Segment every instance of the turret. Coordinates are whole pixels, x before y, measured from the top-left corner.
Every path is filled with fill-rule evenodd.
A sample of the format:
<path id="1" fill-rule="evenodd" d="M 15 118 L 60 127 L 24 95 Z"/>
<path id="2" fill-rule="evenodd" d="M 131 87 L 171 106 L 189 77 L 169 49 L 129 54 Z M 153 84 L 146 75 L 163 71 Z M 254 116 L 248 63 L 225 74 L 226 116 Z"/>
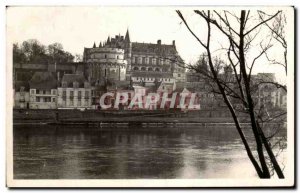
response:
<path id="1" fill-rule="evenodd" d="M 131 60 L 132 48 L 132 43 L 130 41 L 129 31 L 128 28 L 125 36 L 124 44 L 125 42 L 124 46 L 125 44 L 125 57 L 128 61 L 129 66 L 131 63 L 130 58 Z"/>
<path id="2" fill-rule="evenodd" d="M 126 43 L 130 43 L 130 38 L 128 28 L 125 36 L 125 41 Z"/>
<path id="3" fill-rule="evenodd" d="M 96 48 L 96 45 L 94 41 L 93 48 Z"/>

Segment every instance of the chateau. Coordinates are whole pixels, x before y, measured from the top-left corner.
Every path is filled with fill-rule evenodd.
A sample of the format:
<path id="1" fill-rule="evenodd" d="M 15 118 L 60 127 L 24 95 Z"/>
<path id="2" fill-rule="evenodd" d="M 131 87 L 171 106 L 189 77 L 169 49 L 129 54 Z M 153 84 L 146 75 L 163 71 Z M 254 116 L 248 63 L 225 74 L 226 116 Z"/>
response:
<path id="1" fill-rule="evenodd" d="M 102 94 L 109 92 L 114 94 L 122 92 L 131 93 L 128 98 L 128 103 L 119 108 L 126 109 L 131 99 L 137 94 L 142 94 L 145 103 L 147 93 L 158 93 L 160 96 L 159 101 L 162 101 L 163 93 L 168 93 L 168 97 L 172 97 L 172 93 L 183 93 L 187 94 L 187 98 L 191 98 L 193 93 L 197 93 L 196 100 L 200 103 L 201 109 L 218 109 L 223 108 L 225 104 L 220 96 L 216 96 L 212 93 L 210 84 L 200 74 L 193 72 L 186 72 L 183 61 L 176 50 L 175 40 L 170 44 L 162 44 L 162 40 L 158 40 L 156 44 L 132 42 L 130 37 L 128 29 L 125 36 L 117 35 L 114 38 L 108 37 L 106 41 L 98 43 L 98 47 L 95 42 L 91 48 L 84 48 L 83 58 L 81 62 L 67 62 L 55 63 L 51 62 L 41 63 L 23 63 L 14 62 L 13 66 L 14 92 L 14 108 L 41 109 L 50 109 L 65 108 L 74 109 L 78 108 L 91 109 L 99 109 Z M 258 101 L 258 103 L 281 108 L 286 108 L 286 94 L 270 85 L 265 85 L 259 88 L 253 99 Z M 253 80 L 263 77 L 267 77 L 272 81 L 275 77 L 271 74 L 263 73 L 263 74 L 253 75 Z M 233 74 L 231 69 L 226 67 L 220 76 L 231 77 Z M 112 97 L 105 102 L 112 105 L 116 99 Z M 150 105 L 149 109 L 156 109 L 156 105 Z M 207 66 L 203 65 L 203 70 L 207 70 Z M 239 106 L 238 102 L 233 105 Z"/>
<path id="2" fill-rule="evenodd" d="M 89 79 L 93 82 L 100 82 L 106 79 L 113 81 L 122 81 L 126 80 L 135 83 L 142 83 L 147 86 L 153 85 L 157 82 L 185 82 L 186 80 L 185 70 L 183 65 L 183 61 L 176 50 L 175 39 L 170 45 L 162 44 L 161 40 L 157 40 L 157 44 L 131 42 L 128 29 L 125 36 L 117 35 L 113 38 L 108 37 L 106 42 L 100 42 L 98 47 L 94 42 L 93 48 L 84 48 L 83 61 L 87 64 L 87 68 Z"/>

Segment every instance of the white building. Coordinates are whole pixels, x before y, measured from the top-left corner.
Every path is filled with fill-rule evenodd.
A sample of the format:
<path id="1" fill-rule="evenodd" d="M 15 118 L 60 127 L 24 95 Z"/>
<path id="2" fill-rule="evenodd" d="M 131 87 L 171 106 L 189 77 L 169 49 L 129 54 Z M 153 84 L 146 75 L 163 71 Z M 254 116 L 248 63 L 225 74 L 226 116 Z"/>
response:
<path id="1" fill-rule="evenodd" d="M 83 74 L 65 74 L 62 79 L 60 84 L 58 88 L 57 87 L 58 92 L 58 96 L 57 107 L 60 108 L 91 108 L 91 87 L 89 82 L 84 78 Z"/>
<path id="2" fill-rule="evenodd" d="M 35 72 L 35 73 L 32 78 L 29 82 L 30 90 L 29 94 L 30 98 L 29 107 L 31 109 L 55 109 L 57 106 L 57 82 L 52 73 L 48 72 Z"/>

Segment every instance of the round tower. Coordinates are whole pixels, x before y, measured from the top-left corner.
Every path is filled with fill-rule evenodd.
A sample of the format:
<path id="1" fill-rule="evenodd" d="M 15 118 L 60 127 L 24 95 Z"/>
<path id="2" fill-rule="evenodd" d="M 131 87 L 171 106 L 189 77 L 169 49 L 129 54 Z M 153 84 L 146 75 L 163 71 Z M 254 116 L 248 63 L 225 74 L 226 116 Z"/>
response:
<path id="1" fill-rule="evenodd" d="M 88 63 L 90 76 L 92 80 L 99 80 L 108 79 L 113 81 L 116 80 L 125 80 L 126 78 L 127 61 L 125 59 L 125 50 L 120 48 L 104 47 L 100 47 L 96 48 L 91 48 L 88 55 L 87 62 Z"/>

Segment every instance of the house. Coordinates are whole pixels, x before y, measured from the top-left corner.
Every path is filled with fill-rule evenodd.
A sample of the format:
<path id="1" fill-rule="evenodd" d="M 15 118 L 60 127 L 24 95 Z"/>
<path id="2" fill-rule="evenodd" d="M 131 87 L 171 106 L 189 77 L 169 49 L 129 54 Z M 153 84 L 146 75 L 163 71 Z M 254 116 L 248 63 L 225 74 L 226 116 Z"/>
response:
<path id="1" fill-rule="evenodd" d="M 57 107 L 60 108 L 91 108 L 91 101 L 92 103 L 91 96 L 91 87 L 89 82 L 87 81 L 82 73 L 78 74 L 64 74 L 61 81 L 58 86 L 57 91 L 57 98 L 58 96 L 57 103 Z"/>
<path id="2" fill-rule="evenodd" d="M 56 79 L 52 73 L 48 72 L 35 72 L 30 81 L 29 80 L 30 94 L 29 92 L 30 97 L 29 108 L 32 109 L 53 109 L 57 108 L 57 83 Z"/>
<path id="3" fill-rule="evenodd" d="M 27 108 L 28 110 L 29 106 L 30 99 L 29 92 L 29 85 L 27 81 L 16 81 L 14 85 L 14 102 L 13 106 L 14 108 L 23 109 Z"/>

